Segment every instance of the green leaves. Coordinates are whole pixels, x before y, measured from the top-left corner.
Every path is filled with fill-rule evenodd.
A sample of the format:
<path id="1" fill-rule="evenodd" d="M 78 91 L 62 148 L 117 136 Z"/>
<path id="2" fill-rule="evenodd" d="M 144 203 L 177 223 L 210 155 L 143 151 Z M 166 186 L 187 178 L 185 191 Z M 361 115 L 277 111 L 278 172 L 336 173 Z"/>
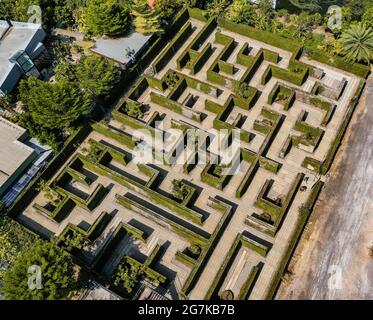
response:
<path id="1" fill-rule="evenodd" d="M 97 36 L 105 35 L 112 37 L 117 37 L 122 35 L 129 29 L 131 20 L 130 13 L 128 6 L 125 6 L 115 0 L 88 0 L 87 6 L 83 17 L 85 29 L 92 35 Z"/>
<path id="2" fill-rule="evenodd" d="M 373 59 L 373 29 L 362 23 L 351 25 L 351 27 L 343 33 L 339 41 L 340 41 L 342 48 L 341 53 L 347 60 L 352 62 L 361 61 L 368 63 Z"/>
<path id="3" fill-rule="evenodd" d="M 34 246 L 20 256 L 16 261 L 12 269 L 5 274 L 2 291 L 4 295 L 5 299 L 20 300 L 47 300 L 62 299 L 68 297 L 69 293 L 77 287 L 74 275 L 74 265 L 70 256 L 53 242 L 49 242 L 37 241 Z M 31 266 L 38 266 L 41 270 L 41 279 L 42 289 L 29 289 L 28 282 L 30 275 L 28 271 Z"/>
<path id="4" fill-rule="evenodd" d="M 149 34 L 153 33 L 164 32 L 161 26 L 160 17 L 159 13 L 154 9 L 150 8 L 146 0 L 134 0 L 131 8 L 135 16 L 133 24 L 137 32 L 143 34 Z"/>
<path id="5" fill-rule="evenodd" d="M 64 80 L 58 82 L 53 84 L 42 81 L 32 77 L 20 83 L 20 96 L 25 112 L 29 113 L 34 123 L 48 129 L 56 129 L 63 130 L 71 127 L 75 121 L 77 121 L 82 114 L 88 110 L 92 103 L 89 94 L 81 90 L 78 85 Z"/>

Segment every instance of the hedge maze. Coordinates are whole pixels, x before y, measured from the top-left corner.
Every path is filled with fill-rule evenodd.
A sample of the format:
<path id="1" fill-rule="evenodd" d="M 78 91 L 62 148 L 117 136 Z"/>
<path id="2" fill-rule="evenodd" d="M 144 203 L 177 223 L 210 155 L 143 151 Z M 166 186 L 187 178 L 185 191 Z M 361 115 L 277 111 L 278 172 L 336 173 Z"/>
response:
<path id="1" fill-rule="evenodd" d="M 143 283 L 173 299 L 272 299 L 307 220 L 311 213 L 364 85 L 365 69 L 357 65 L 345 66 L 339 61 L 332 62 L 292 41 L 219 19 L 205 19 L 203 11 L 185 10 L 179 14 L 169 32 L 167 45 L 153 44 L 159 49 L 147 68 L 103 121 L 91 124 L 92 131 L 77 150 L 45 185 L 18 219 L 45 237 L 53 236 L 104 284 L 127 299 L 135 297 Z M 128 273 L 133 274 L 134 284 L 128 289 Z M 140 154 L 146 161 L 135 161 Z"/>

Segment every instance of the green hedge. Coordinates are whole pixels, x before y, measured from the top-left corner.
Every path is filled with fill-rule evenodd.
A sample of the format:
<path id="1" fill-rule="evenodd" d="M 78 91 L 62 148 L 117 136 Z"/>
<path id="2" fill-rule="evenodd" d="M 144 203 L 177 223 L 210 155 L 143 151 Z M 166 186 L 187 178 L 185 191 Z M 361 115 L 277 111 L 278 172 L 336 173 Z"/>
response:
<path id="1" fill-rule="evenodd" d="M 204 248 L 207 245 L 208 239 L 207 239 L 191 230 L 167 218 L 156 213 L 150 209 L 126 197 L 121 196 L 116 194 L 116 199 L 117 203 L 128 209 L 137 210 L 133 208 L 136 208 L 141 211 L 147 213 L 153 217 L 155 221 L 162 220 L 171 226 L 174 232 L 184 238 L 192 244 L 197 244 Z"/>
<path id="2" fill-rule="evenodd" d="M 143 231 L 133 226 L 126 223 L 123 223 L 123 227 L 126 231 L 127 233 L 132 235 L 134 237 L 141 240 L 141 241 L 146 242 L 146 239 Z"/>
<path id="3" fill-rule="evenodd" d="M 182 114 L 183 110 L 183 109 L 182 105 L 168 98 L 158 94 L 154 92 L 152 92 L 151 91 L 150 96 L 152 102 L 171 110 L 179 114 Z"/>
<path id="4" fill-rule="evenodd" d="M 225 212 L 222 212 L 223 216 L 220 220 L 209 240 L 209 246 L 204 250 L 202 252 L 199 257 L 195 268 L 192 270 L 183 286 L 182 291 L 183 295 L 188 295 L 199 278 L 201 274 L 206 266 L 211 256 L 214 251 L 216 246 L 220 240 L 222 235 L 225 231 L 230 222 L 233 215 L 234 211 L 231 206 L 215 198 L 217 201 L 226 206 Z"/>
<path id="5" fill-rule="evenodd" d="M 193 75 L 197 74 L 202 68 L 211 56 L 213 52 L 212 46 L 209 42 L 201 52 L 198 58 L 196 58 L 194 62 L 191 66 L 191 70 L 192 74 Z"/>
<path id="6" fill-rule="evenodd" d="M 277 121 L 279 119 L 280 115 L 279 113 L 266 107 L 263 107 L 261 111 L 261 115 L 266 118 L 272 121 Z"/>
<path id="7" fill-rule="evenodd" d="M 99 133 L 109 138 L 111 138 L 117 141 L 131 149 L 135 148 L 137 143 L 136 142 L 133 137 L 112 129 L 102 123 L 94 123 L 93 125 L 92 123 L 92 128 Z"/>
<path id="8" fill-rule="evenodd" d="M 61 168 L 68 159 L 75 151 L 80 144 L 84 141 L 91 131 L 91 127 L 87 121 L 86 121 L 74 131 L 64 143 L 63 147 L 54 157 L 48 164 L 41 173 L 32 180 L 28 185 L 19 195 L 10 208 L 8 209 L 7 214 L 9 217 L 14 218 L 25 210 L 28 206 L 35 198 L 39 194 L 38 187 L 41 180 L 47 181 L 51 179 L 56 172 Z"/>
<path id="9" fill-rule="evenodd" d="M 192 18 L 205 22 L 207 22 L 208 21 L 206 12 L 202 10 L 201 9 L 188 7 L 189 16 Z"/>
<path id="10" fill-rule="evenodd" d="M 253 125 L 253 129 L 265 135 L 269 134 L 271 130 L 271 127 L 257 120 L 255 120 Z"/>
<path id="11" fill-rule="evenodd" d="M 308 168 L 309 165 L 313 167 L 315 172 L 317 173 L 321 173 L 322 169 L 322 162 L 321 162 L 316 159 L 310 157 L 306 157 L 302 163 L 302 167 L 307 168 Z"/>
<path id="12" fill-rule="evenodd" d="M 189 256 L 180 251 L 177 251 L 175 257 L 176 260 L 179 261 L 187 266 L 192 268 L 196 266 L 197 261 Z"/>
<path id="13" fill-rule="evenodd" d="M 340 145 L 342 142 L 343 138 L 353 114 L 354 111 L 359 101 L 361 95 L 365 86 L 365 81 L 361 80 L 358 88 L 355 93 L 355 94 L 348 107 L 347 113 L 345 115 L 342 125 L 339 127 L 337 135 L 332 144 L 331 148 L 330 148 L 322 165 L 321 171 L 324 176 L 329 170 Z"/>
<path id="14" fill-rule="evenodd" d="M 320 192 L 323 186 L 323 182 L 318 181 L 313 188 L 309 197 L 303 207 L 299 209 L 300 215 L 298 216 L 297 227 L 295 227 L 292 235 L 290 235 L 289 244 L 285 253 L 282 257 L 279 265 L 278 270 L 272 279 L 266 296 L 266 300 L 270 300 L 274 298 L 282 277 L 286 269 L 292 255 L 300 238 L 309 217 L 312 211 L 317 199 Z"/>
<path id="15" fill-rule="evenodd" d="M 237 298 L 237 300 L 247 300 L 250 292 L 253 287 L 255 279 L 256 279 L 260 270 L 259 269 L 257 266 L 253 266 L 251 270 L 249 275 L 243 286 L 241 287 L 239 295 Z"/>
<path id="16" fill-rule="evenodd" d="M 164 50 L 162 54 L 156 59 L 152 65 L 153 69 L 156 73 L 160 72 L 169 62 L 180 48 L 182 47 L 185 42 L 193 32 L 191 22 L 187 22 L 183 27 L 174 37 Z"/>
<path id="17" fill-rule="evenodd" d="M 293 72 L 273 65 L 269 65 L 265 71 L 262 76 L 261 83 L 262 85 L 266 85 L 272 77 L 274 77 L 291 83 L 300 86 L 305 82 L 307 78 L 309 73 L 309 69 L 305 69 L 299 72 Z"/>
<path id="18" fill-rule="evenodd" d="M 355 74 L 355 75 L 365 79 L 369 75 L 370 71 L 370 67 L 357 63 L 352 63 L 346 62 L 346 60 L 341 57 L 335 56 L 330 57 L 325 53 L 319 50 L 315 50 L 306 46 L 305 50 L 305 55 L 309 58 L 345 71 L 351 73 Z"/>
<path id="19" fill-rule="evenodd" d="M 71 212 L 75 206 L 75 203 L 69 197 L 65 197 L 54 209 L 53 211 L 50 211 L 36 203 L 33 206 L 35 209 L 45 215 L 54 220 L 58 223 L 60 223 L 67 218 L 67 217 Z"/>
<path id="20" fill-rule="evenodd" d="M 275 161 L 268 159 L 264 157 L 262 157 L 259 159 L 260 167 L 269 171 L 273 173 L 277 174 L 280 169 L 281 165 L 281 164 Z"/>
<path id="21" fill-rule="evenodd" d="M 225 62 L 226 61 L 219 60 L 221 61 L 218 61 L 220 71 L 221 71 L 228 74 L 232 75 L 234 74 L 234 70 L 235 68 L 233 64 Z"/>
<path id="22" fill-rule="evenodd" d="M 222 18 L 218 18 L 218 25 L 222 28 L 229 30 L 248 37 L 285 50 L 292 52 L 296 51 L 301 45 L 296 40 L 286 39 L 280 36 L 266 31 L 262 31 L 243 24 L 237 24 L 233 22 L 226 20 Z"/>
<path id="23" fill-rule="evenodd" d="M 259 161 L 257 158 L 252 164 L 249 169 L 246 173 L 243 179 L 238 187 L 236 191 L 236 196 L 237 198 L 241 198 L 246 192 L 248 188 L 255 176 L 259 167 Z"/>

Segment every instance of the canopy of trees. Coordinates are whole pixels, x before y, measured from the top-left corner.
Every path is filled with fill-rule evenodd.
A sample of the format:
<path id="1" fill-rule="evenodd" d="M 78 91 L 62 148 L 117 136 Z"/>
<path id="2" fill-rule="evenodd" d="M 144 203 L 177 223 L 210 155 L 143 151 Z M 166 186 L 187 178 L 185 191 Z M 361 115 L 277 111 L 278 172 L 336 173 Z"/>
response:
<path id="1" fill-rule="evenodd" d="M 114 0 L 88 0 L 86 9 L 83 15 L 84 25 L 85 30 L 90 34 L 94 36 L 99 36 L 104 35 L 114 37 L 120 36 L 127 32 L 130 26 L 131 20 L 129 7 L 121 2 Z"/>
<path id="2" fill-rule="evenodd" d="M 58 147 L 58 143 L 62 140 L 66 130 L 75 126 L 77 121 L 89 108 L 92 104 L 92 100 L 88 92 L 83 92 L 77 84 L 63 80 L 53 84 L 31 77 L 26 80 L 22 80 L 19 86 L 19 97 L 23 105 L 23 112 L 20 116 L 20 123 L 28 129 L 32 135 L 38 138 L 40 142 L 48 144 L 56 150 Z"/>
<path id="3" fill-rule="evenodd" d="M 147 0 L 134 0 L 131 7 L 133 11 L 134 19 L 133 24 L 137 32 L 144 34 L 149 34 L 153 33 L 162 32 L 163 30 L 161 26 L 160 16 L 157 10 L 150 8 L 148 4 Z"/>
<path id="4" fill-rule="evenodd" d="M 74 265 L 70 256 L 53 242 L 37 241 L 31 248 L 20 255 L 16 260 L 11 270 L 5 273 L 3 281 L 3 286 L 1 289 L 5 299 L 12 300 L 54 300 L 67 298 L 70 293 L 77 287 L 74 272 Z M 29 282 L 30 274 L 28 269 L 32 266 L 38 266 L 41 270 L 41 288 L 29 288 Z"/>

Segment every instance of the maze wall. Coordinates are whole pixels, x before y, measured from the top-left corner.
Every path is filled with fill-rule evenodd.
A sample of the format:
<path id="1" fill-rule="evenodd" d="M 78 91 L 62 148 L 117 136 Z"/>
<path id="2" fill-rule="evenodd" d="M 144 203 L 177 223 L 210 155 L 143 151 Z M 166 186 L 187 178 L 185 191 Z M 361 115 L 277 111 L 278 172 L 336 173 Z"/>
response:
<path id="1" fill-rule="evenodd" d="M 177 19 L 178 31 L 105 120 L 92 125 L 93 131 L 82 145 L 19 218 L 26 225 L 47 237 L 56 236 L 61 246 L 79 258 L 101 281 L 120 294 L 132 297 L 138 286 L 130 294 L 124 290 L 120 277 L 121 269 L 131 267 L 141 271 L 139 281 L 174 299 L 271 299 L 274 294 L 299 237 L 317 199 L 362 87 L 362 81 L 359 77 L 309 59 L 303 55 L 299 47 L 259 41 L 258 37 L 239 26 L 212 19 L 208 21 L 185 10 Z M 226 174 L 227 163 L 215 151 L 218 130 L 224 130 L 223 140 L 238 142 L 228 164 L 234 163 L 237 170 L 232 174 Z M 145 146 L 149 161 L 141 164 L 135 161 L 140 146 Z M 193 141 L 189 129 L 199 129 L 199 136 Z M 154 147 L 154 142 L 163 139 L 165 143 L 159 148 Z"/>

